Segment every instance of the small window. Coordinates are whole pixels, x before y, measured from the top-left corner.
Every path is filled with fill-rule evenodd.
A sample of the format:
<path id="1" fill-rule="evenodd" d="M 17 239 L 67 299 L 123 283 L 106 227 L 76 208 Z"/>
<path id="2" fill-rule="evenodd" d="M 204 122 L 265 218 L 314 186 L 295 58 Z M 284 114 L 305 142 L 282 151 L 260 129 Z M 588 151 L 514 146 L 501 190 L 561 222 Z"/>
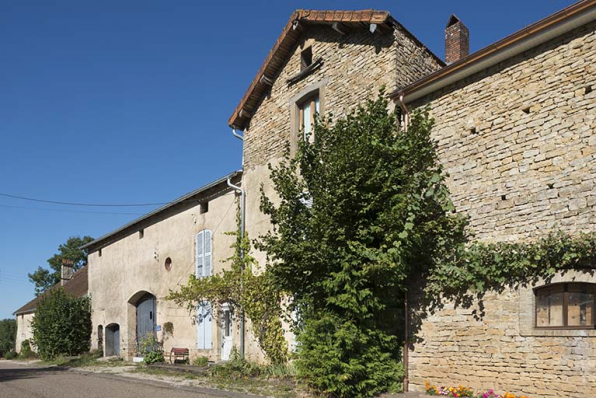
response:
<path id="1" fill-rule="evenodd" d="M 99 257 L 102 257 L 102 249 L 99 249 L 98 254 Z"/>
<path id="2" fill-rule="evenodd" d="M 596 325 L 595 321 L 596 295 L 596 285 L 584 283 L 564 283 L 540 288 L 535 290 L 536 302 L 536 328 L 571 329 L 594 329 Z"/>
<path id="3" fill-rule="evenodd" d="M 140 229 L 138 235 L 139 233 L 139 239 L 145 238 L 144 237 L 144 229 Z"/>
<path id="4" fill-rule="evenodd" d="M 204 213 L 208 212 L 209 208 L 209 202 L 205 202 L 200 204 L 200 214 L 204 214 Z"/>
<path id="5" fill-rule="evenodd" d="M 305 70 L 307 68 L 311 65 L 312 65 L 312 57 L 313 59 L 312 51 L 312 47 L 310 46 L 306 48 L 301 52 L 301 71 Z"/>
<path id="6" fill-rule="evenodd" d="M 299 104 L 299 114 L 300 124 L 299 128 L 303 133 L 303 139 L 312 142 L 314 138 L 312 132 L 314 124 L 315 115 L 319 114 L 320 110 L 320 103 L 318 94 L 308 98 L 308 99 Z"/>
<path id="7" fill-rule="evenodd" d="M 170 271 L 172 267 L 172 261 L 170 257 L 167 257 L 165 261 L 164 266 L 167 271 Z"/>

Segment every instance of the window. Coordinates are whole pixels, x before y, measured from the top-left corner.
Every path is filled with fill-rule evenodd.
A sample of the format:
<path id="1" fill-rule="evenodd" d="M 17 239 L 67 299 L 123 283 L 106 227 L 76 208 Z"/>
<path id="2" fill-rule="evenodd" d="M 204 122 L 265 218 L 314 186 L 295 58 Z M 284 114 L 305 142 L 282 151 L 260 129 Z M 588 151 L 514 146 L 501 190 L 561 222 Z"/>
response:
<path id="1" fill-rule="evenodd" d="M 596 295 L 596 285 L 585 283 L 562 283 L 560 284 L 540 288 L 535 290 L 536 301 L 535 324 L 537 328 L 580 329 L 594 329 L 596 325 L 595 321 Z"/>
<path id="2" fill-rule="evenodd" d="M 208 212 L 209 206 L 209 202 L 205 202 L 200 204 L 200 214 L 204 214 L 204 213 Z"/>
<path id="3" fill-rule="evenodd" d="M 300 123 L 299 127 L 302 132 L 304 141 L 308 139 L 311 143 L 314 138 L 312 134 L 314 123 L 315 115 L 320 112 L 320 103 L 318 94 L 308 98 L 299 105 L 299 117 Z"/>
<path id="4" fill-rule="evenodd" d="M 211 276 L 212 268 L 212 234 L 210 230 L 204 230 L 199 232 L 196 236 L 196 278 Z"/>
<path id="5" fill-rule="evenodd" d="M 312 47 L 310 46 L 301 51 L 301 71 L 303 71 L 311 65 L 312 65 L 312 58 L 313 56 L 312 51 Z"/>
<path id="6" fill-rule="evenodd" d="M 144 229 L 140 229 L 142 230 L 139 230 L 138 235 L 139 235 L 139 239 L 145 238 L 144 237 Z"/>

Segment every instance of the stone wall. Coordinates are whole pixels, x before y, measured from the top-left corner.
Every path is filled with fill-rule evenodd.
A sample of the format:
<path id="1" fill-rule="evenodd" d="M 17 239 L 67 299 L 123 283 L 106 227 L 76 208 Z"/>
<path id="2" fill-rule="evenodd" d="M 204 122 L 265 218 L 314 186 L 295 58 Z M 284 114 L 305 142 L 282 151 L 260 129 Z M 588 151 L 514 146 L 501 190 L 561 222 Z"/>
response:
<path id="1" fill-rule="evenodd" d="M 506 241 L 532 239 L 558 229 L 571 233 L 594 231 L 596 195 L 594 188 L 596 180 L 596 91 L 596 23 L 591 23 L 422 99 L 411 106 L 429 105 L 436 124 L 434 135 L 438 142 L 439 156 L 450 176 L 448 182 L 457 210 L 471 216 L 471 226 L 481 241 Z M 579 397 L 596 396 L 596 338 L 593 331 L 541 334 L 533 328 L 533 309 L 532 294 L 512 287 L 501 293 L 489 293 L 483 300 L 485 315 L 477 320 L 472 313 L 473 309 L 454 308 L 452 304 L 424 319 L 417 335 L 421 339 L 411 350 L 411 382 L 414 389 L 422 390 L 425 380 L 438 385 L 469 385 L 476 388 L 499 388 L 538 397 Z M 596 283 L 596 276 L 587 275 L 584 280 Z"/>
<path id="2" fill-rule="evenodd" d="M 21 350 L 22 342 L 26 340 L 33 340 L 33 331 L 31 325 L 31 323 L 36 313 L 27 313 L 23 314 L 16 315 L 17 328 L 17 332 L 15 344 L 15 351 L 20 354 Z M 34 350 L 35 350 L 35 346 L 31 345 Z"/>

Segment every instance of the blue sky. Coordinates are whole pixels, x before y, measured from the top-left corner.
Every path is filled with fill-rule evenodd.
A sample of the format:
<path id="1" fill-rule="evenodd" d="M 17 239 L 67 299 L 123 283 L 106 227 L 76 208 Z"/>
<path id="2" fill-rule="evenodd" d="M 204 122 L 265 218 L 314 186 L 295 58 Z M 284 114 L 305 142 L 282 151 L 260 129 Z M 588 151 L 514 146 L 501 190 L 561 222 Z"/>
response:
<path id="1" fill-rule="evenodd" d="M 166 202 L 241 167 L 241 143 L 231 136 L 227 121 L 294 8 L 333 9 L 385 9 L 443 59 L 443 28 L 453 12 L 471 29 L 471 51 L 475 51 L 574 2 L 565 0 L 435 1 L 263 1 L 121 1 L 3 0 L 0 4 L 0 193 L 60 201 L 95 203 L 147 203 Z M 88 235 L 98 237 L 137 217 L 153 208 L 87 208 L 34 203 L 0 196 L 0 318 L 11 317 L 12 312 L 33 297 L 33 288 L 26 275 L 42 265 L 70 235 Z"/>

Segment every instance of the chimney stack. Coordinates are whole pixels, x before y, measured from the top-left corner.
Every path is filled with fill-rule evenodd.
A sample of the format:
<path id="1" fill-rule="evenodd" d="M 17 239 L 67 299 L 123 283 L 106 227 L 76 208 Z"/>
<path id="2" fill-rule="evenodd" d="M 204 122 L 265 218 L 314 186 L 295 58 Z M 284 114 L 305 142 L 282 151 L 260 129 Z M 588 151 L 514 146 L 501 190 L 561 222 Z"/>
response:
<path id="1" fill-rule="evenodd" d="M 62 259 L 61 274 L 61 286 L 64 286 L 67 282 L 73 278 L 74 270 L 74 264 L 72 260 Z"/>
<path id="2" fill-rule="evenodd" d="M 445 63 L 450 64 L 456 62 L 469 55 L 469 29 L 462 23 L 458 17 L 452 14 L 445 29 Z"/>

